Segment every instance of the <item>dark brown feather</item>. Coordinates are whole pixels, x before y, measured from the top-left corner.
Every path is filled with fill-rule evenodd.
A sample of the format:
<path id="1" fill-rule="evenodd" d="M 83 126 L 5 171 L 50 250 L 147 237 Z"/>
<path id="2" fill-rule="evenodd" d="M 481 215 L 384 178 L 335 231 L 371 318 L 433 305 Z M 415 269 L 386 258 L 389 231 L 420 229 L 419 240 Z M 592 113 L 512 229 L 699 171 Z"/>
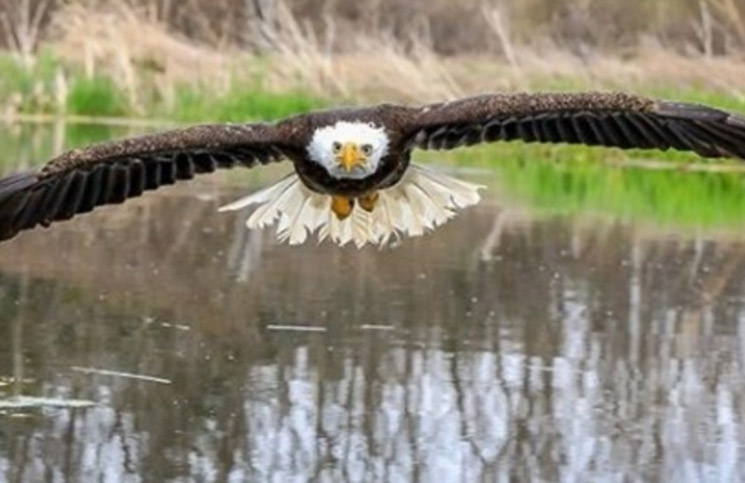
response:
<path id="1" fill-rule="evenodd" d="M 660 101 L 621 93 L 592 93 L 530 93 L 486 95 L 450 102 L 409 109 L 406 116 L 400 116 L 401 129 L 407 132 L 409 146 L 427 149 L 448 149 L 485 142 L 521 140 L 525 142 L 543 142 L 599 145 L 629 149 L 633 148 L 666 150 L 673 149 L 693 151 L 704 157 L 733 157 L 745 159 L 745 118 L 711 107 L 685 103 Z"/>
<path id="2" fill-rule="evenodd" d="M 221 168 L 240 166 L 248 167 L 280 160 L 285 156 L 296 156 L 305 141 L 299 132 L 296 122 L 291 120 L 278 124 L 202 125 L 92 145 L 86 148 L 71 150 L 50 161 L 37 172 L 13 175 L 0 181 L 0 240 L 11 238 L 20 231 L 39 225 L 46 226 L 56 221 L 69 219 L 77 214 L 88 212 L 101 205 L 120 203 L 154 189 Z"/>

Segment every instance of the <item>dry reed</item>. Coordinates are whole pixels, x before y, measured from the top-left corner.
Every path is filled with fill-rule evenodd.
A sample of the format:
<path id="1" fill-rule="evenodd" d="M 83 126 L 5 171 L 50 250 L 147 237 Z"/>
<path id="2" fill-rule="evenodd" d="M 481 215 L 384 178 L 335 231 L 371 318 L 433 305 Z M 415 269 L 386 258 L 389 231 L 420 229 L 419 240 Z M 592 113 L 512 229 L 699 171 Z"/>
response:
<path id="1" fill-rule="evenodd" d="M 274 92 L 296 89 L 336 100 L 396 100 L 425 101 L 445 99 L 476 92 L 551 87 L 644 89 L 657 85 L 686 87 L 703 85 L 742 99 L 745 65 L 734 56 L 715 55 L 745 39 L 744 9 L 738 0 L 680 0 L 676 11 L 670 2 L 630 2 L 640 10 L 618 20 L 640 39 L 630 57 L 620 50 L 601 56 L 601 47 L 609 42 L 599 34 L 570 32 L 560 37 L 562 21 L 546 19 L 549 12 L 561 19 L 572 5 L 559 1 L 543 12 L 543 0 L 477 2 L 469 0 L 459 7 L 435 8 L 422 2 L 406 4 L 392 0 L 379 0 L 357 10 L 327 1 L 313 11 L 301 0 L 251 2 L 253 12 L 239 11 L 236 2 L 221 0 L 209 5 L 205 2 L 125 1 L 67 1 L 55 7 L 43 36 L 65 64 L 81 66 L 87 76 L 102 75 L 114 80 L 127 95 L 135 112 L 144 110 L 148 92 L 171 103 L 177 86 L 192 85 L 217 93 L 251 85 Z M 675 34 L 673 28 L 661 29 L 654 37 L 645 33 L 639 15 L 653 13 L 658 22 L 675 10 L 674 19 L 689 18 L 690 36 Z M 589 20 L 605 18 L 601 5 L 618 14 L 620 7 L 610 0 L 584 0 Z M 215 12 L 232 12 L 246 22 L 240 36 L 227 25 L 217 26 Z M 452 45 L 444 48 L 441 37 L 449 28 L 462 44 L 482 46 L 469 50 Z M 445 28 L 443 14 L 452 15 L 459 8 L 470 15 Z M 36 39 L 46 14 L 36 14 L 29 28 Z M 571 49 L 571 38 L 595 42 L 590 49 Z M 396 30 L 406 12 L 411 25 L 406 35 Z M 474 34 L 475 30 L 484 38 L 479 42 L 460 37 Z M 672 49 L 665 46 L 678 35 L 683 37 Z M 25 4 L 28 12 L 47 4 Z M 190 36 L 185 36 L 187 16 L 190 20 Z M 716 46 L 724 35 L 726 47 Z M 459 55 L 443 55 L 443 50 L 455 52 Z M 196 23 L 199 11 L 204 19 Z M 64 77 L 57 84 L 67 86 Z"/>

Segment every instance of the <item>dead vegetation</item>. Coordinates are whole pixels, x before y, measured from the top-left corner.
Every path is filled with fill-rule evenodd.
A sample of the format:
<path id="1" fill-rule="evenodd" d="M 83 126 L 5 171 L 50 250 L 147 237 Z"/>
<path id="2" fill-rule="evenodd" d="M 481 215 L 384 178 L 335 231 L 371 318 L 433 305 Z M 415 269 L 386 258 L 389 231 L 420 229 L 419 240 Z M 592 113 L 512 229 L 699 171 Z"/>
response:
<path id="1" fill-rule="evenodd" d="M 359 2 L 326 0 L 0 0 L 1 36 L 7 47 L 33 48 L 39 37 L 47 37 L 46 27 L 58 11 L 72 5 L 95 11 L 124 6 L 136 10 L 151 21 L 163 24 L 169 31 L 213 47 L 235 46 L 256 51 L 267 51 L 275 48 L 269 30 L 294 29 L 285 24 L 287 10 L 324 48 L 340 51 L 357 49 L 350 40 L 359 36 L 383 38 L 400 45 L 409 46 L 424 42 L 439 55 L 498 53 L 507 56 L 504 42 L 495 37 L 494 11 L 499 13 L 500 22 L 509 32 L 510 41 L 536 49 L 548 46 L 588 56 L 611 53 L 630 55 L 650 42 L 681 54 L 739 55 L 745 45 L 745 0 L 480 0 L 374 0 Z"/>
<path id="2" fill-rule="evenodd" d="M 130 106 L 141 106 L 154 96 L 169 102 L 178 86 L 189 85 L 219 93 L 248 84 L 272 91 L 298 89 L 331 99 L 388 99 L 424 101 L 449 98 L 473 92 L 533 88 L 594 88 L 705 87 L 742 99 L 745 66 L 738 54 L 745 45 L 745 0 L 583 0 L 576 2 L 548 0 L 466 0 L 462 2 L 390 0 L 355 2 L 296 0 L 196 0 L 188 2 L 165 0 L 67 0 L 3 0 L 1 17 L 7 46 L 28 59 L 42 45 L 49 45 L 64 64 L 80 66 L 87 77 L 102 75 L 114 80 L 128 96 Z"/>

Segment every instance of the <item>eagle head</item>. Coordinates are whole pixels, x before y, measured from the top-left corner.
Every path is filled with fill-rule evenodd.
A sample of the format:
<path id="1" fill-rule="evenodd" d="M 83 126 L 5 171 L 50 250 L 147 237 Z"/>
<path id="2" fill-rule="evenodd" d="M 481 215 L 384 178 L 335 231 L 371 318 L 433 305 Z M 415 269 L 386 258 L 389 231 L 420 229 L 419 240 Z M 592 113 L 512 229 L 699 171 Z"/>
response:
<path id="1" fill-rule="evenodd" d="M 374 173 L 377 169 L 382 158 L 387 154 L 389 147 L 389 139 L 384 129 L 373 124 L 364 122 L 351 122 L 341 121 L 334 124 L 319 128 L 314 132 L 307 149 L 310 159 L 324 167 L 333 178 L 340 178 L 362 179 Z"/>

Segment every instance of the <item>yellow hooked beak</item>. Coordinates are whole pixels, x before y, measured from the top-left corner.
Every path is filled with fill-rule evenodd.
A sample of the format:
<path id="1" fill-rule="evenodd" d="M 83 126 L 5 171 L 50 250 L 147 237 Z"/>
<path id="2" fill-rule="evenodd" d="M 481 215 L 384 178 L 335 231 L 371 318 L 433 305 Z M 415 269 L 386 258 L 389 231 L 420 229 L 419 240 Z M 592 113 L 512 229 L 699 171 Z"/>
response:
<path id="1" fill-rule="evenodd" d="M 338 161 L 344 168 L 346 172 L 350 172 L 354 167 L 363 165 L 366 161 L 366 157 L 357 143 L 349 142 L 342 145 L 336 156 Z"/>

